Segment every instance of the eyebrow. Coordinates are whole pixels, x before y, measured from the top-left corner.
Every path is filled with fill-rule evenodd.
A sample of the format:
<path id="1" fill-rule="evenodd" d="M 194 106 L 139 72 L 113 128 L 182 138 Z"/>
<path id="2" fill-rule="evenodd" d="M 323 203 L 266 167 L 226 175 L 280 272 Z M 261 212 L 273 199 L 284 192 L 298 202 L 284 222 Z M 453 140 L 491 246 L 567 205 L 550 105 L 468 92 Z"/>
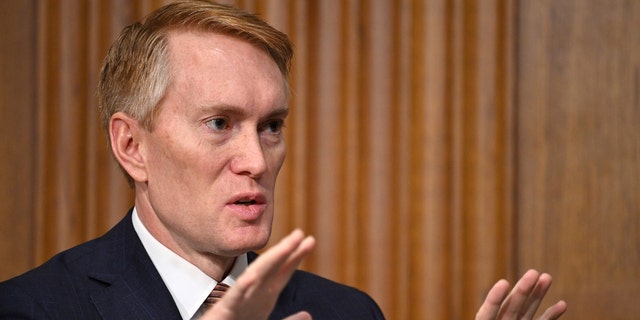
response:
<path id="1" fill-rule="evenodd" d="M 226 104 L 218 104 L 216 105 L 208 105 L 201 108 L 202 111 L 211 111 L 223 113 L 232 115 L 240 117 L 246 117 L 250 114 L 246 109 L 234 105 Z M 264 118 L 284 118 L 288 115 L 289 111 L 289 107 L 286 105 L 279 107 L 267 114 Z"/>
<path id="2" fill-rule="evenodd" d="M 281 118 L 286 118 L 289 113 L 289 109 L 287 106 L 283 106 L 283 107 L 277 109 L 270 113 L 269 112 L 268 118 L 274 118 L 272 117 Z"/>

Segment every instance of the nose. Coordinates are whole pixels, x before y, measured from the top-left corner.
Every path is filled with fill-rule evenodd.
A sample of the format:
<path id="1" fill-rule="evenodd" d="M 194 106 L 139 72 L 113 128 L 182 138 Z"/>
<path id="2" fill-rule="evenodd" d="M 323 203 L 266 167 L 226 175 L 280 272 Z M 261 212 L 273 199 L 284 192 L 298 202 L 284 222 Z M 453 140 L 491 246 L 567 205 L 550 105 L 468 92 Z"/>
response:
<path id="1" fill-rule="evenodd" d="M 261 177 L 267 169 L 267 165 L 265 155 L 258 132 L 247 132 L 241 134 L 237 140 L 234 147 L 235 151 L 235 155 L 230 163 L 231 169 L 236 174 L 249 176 L 255 179 Z"/>

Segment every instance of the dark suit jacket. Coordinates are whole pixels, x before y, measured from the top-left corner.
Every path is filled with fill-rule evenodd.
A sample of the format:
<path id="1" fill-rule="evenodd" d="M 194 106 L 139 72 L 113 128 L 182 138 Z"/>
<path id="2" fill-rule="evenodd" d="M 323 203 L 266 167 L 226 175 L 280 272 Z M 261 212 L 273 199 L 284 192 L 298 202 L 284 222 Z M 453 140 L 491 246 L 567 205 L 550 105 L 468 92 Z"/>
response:
<path id="1" fill-rule="evenodd" d="M 180 319 L 180 314 L 169 292 L 146 252 L 134 229 L 130 211 L 125 218 L 103 236 L 61 253 L 39 267 L 13 279 L 0 283 L 0 319 Z M 281 319 L 300 310 L 306 310 L 316 319 L 383 319 L 383 315 L 375 302 L 365 293 L 306 272 L 297 271 L 279 297 L 270 319 Z M 254 253 L 249 253 L 249 263 L 258 256 Z"/>

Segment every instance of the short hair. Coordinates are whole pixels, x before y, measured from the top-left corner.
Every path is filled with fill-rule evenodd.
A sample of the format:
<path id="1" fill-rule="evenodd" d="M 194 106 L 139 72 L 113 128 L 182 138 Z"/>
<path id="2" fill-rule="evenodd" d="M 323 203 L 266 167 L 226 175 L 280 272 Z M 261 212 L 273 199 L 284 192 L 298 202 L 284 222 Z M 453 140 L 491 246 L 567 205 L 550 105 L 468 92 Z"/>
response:
<path id="1" fill-rule="evenodd" d="M 200 31 L 226 35 L 246 41 L 268 53 L 277 65 L 284 77 L 286 87 L 293 53 L 292 44 L 286 35 L 271 26 L 255 15 L 233 7 L 204 0 L 191 0 L 174 2 L 158 9 L 142 20 L 124 28 L 110 48 L 102 65 L 98 86 L 98 105 L 102 124 L 107 135 L 107 141 L 110 145 L 109 128 L 110 117 L 117 112 L 123 112 L 135 119 L 147 130 L 153 130 L 155 115 L 159 112 L 157 105 L 164 96 L 171 79 L 168 49 L 168 34 L 173 31 Z M 133 179 L 125 172 L 128 182 L 133 185 Z"/>

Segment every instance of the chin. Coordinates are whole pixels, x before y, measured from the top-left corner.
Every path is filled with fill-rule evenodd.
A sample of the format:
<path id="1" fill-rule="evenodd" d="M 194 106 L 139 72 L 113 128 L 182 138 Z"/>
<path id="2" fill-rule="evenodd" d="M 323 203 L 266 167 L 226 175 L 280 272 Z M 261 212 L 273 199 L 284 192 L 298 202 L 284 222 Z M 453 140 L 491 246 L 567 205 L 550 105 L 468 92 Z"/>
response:
<path id="1" fill-rule="evenodd" d="M 268 243 L 270 238 L 271 232 L 271 228 L 263 227 L 253 227 L 243 230 L 241 234 L 236 238 L 235 244 L 239 246 L 236 251 L 240 253 L 237 254 L 243 254 L 249 251 L 254 251 L 263 249 Z"/>
<path id="2" fill-rule="evenodd" d="M 267 232 L 263 235 L 257 235 L 253 242 L 254 245 L 248 250 L 250 251 L 256 250 L 260 250 L 262 249 L 268 244 L 270 237 L 270 232 Z"/>

